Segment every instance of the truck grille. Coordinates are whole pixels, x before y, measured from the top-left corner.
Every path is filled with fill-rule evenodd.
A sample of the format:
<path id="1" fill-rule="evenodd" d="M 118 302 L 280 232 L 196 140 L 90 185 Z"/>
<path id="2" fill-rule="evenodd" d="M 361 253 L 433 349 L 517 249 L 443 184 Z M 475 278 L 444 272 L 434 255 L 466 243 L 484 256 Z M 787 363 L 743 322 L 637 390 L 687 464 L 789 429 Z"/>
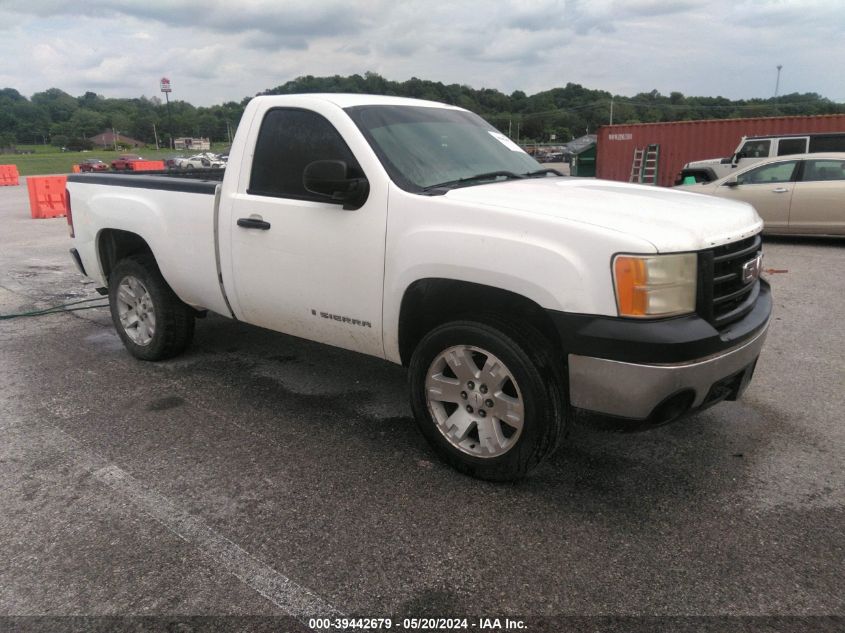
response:
<path id="1" fill-rule="evenodd" d="M 742 318 L 751 311 L 759 294 L 760 284 L 757 278 L 747 283 L 743 281 L 743 266 L 761 253 L 762 242 L 760 234 L 741 241 L 717 247 L 699 253 L 699 283 L 697 313 L 719 330 Z"/>

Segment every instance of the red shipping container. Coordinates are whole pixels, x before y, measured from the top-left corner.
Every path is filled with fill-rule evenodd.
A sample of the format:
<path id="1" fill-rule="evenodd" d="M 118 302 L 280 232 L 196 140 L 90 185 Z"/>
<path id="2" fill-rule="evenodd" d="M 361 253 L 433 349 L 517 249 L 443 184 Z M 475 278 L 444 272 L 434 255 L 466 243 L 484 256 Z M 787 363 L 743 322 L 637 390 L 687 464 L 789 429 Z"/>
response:
<path id="1" fill-rule="evenodd" d="M 680 171 L 687 162 L 731 156 L 743 136 L 756 136 L 837 132 L 845 132 L 845 114 L 830 115 L 769 117 L 765 118 L 722 119 L 600 126 L 597 135 L 597 177 L 610 180 L 629 181 L 635 149 L 643 149 L 652 144 L 659 144 L 658 185 L 672 186 Z"/>
<path id="2" fill-rule="evenodd" d="M 31 217 L 38 219 L 67 216 L 66 176 L 56 176 L 37 177 L 31 176 L 26 179 L 30 202 Z"/>

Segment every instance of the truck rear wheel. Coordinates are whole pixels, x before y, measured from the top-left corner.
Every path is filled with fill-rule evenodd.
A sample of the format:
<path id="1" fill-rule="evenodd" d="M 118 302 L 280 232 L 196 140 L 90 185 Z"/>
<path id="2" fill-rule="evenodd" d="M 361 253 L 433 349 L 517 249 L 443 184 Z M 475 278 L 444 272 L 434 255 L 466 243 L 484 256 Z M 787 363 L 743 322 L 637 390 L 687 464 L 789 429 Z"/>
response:
<path id="1" fill-rule="evenodd" d="M 555 450 L 568 416 L 563 380 L 549 353 L 550 344 L 533 328 L 497 322 L 456 321 L 439 326 L 426 335 L 417 347 L 411 360 L 409 376 L 412 410 L 422 433 L 442 459 L 465 474 L 488 480 L 512 480 L 525 476 Z"/>
<path id="2" fill-rule="evenodd" d="M 163 278 L 152 255 L 144 254 L 126 258 L 117 263 L 109 278 L 109 301 L 113 323 L 127 350 L 138 359 L 154 361 L 166 359 L 181 354 L 191 342 L 194 330 L 194 311 L 178 298 Z"/>

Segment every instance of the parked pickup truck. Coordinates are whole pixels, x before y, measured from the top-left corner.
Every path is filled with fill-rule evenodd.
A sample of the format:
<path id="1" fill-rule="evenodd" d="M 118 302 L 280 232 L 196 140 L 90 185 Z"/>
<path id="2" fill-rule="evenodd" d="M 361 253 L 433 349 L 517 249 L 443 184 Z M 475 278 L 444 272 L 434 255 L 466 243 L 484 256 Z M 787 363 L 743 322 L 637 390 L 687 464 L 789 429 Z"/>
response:
<path id="1" fill-rule="evenodd" d="M 465 473 L 496 480 L 517 478 L 531 471 L 559 445 L 576 408 L 617 417 L 636 425 L 667 422 L 693 410 L 739 396 L 751 378 L 766 335 L 771 309 L 770 287 L 760 277 L 762 221 L 750 205 L 694 194 L 591 179 L 572 179 L 543 168 L 504 135 L 469 111 L 437 103 L 389 97 L 330 94 L 256 97 L 245 109 L 225 173 L 207 172 L 196 179 L 158 175 L 83 174 L 68 176 L 71 252 L 80 270 L 98 281 L 109 298 L 114 325 L 129 352 L 141 360 L 160 360 L 182 353 L 191 341 L 196 316 L 208 311 L 281 332 L 379 357 L 408 367 L 411 406 L 421 432 L 444 460 Z"/>

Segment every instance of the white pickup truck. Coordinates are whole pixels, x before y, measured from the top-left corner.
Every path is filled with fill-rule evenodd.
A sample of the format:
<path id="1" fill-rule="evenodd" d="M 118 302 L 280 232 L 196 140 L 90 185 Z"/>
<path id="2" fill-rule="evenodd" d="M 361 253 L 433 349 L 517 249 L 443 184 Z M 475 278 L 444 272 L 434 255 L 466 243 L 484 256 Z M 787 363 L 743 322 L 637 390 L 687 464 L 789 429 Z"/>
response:
<path id="1" fill-rule="evenodd" d="M 142 360 L 161 360 L 185 351 L 193 335 L 195 317 L 208 311 L 259 326 L 378 357 L 409 367 L 410 402 L 420 429 L 441 457 L 464 473 L 499 481 L 526 475 L 557 447 L 576 408 L 629 420 L 632 425 L 666 422 L 726 398 L 735 400 L 749 382 L 766 335 L 771 309 L 769 285 L 760 278 L 762 222 L 751 206 L 695 194 L 589 179 L 571 179 L 546 169 L 479 117 L 459 108 L 431 102 L 364 95 L 311 95 L 255 97 L 245 109 L 222 181 L 156 175 L 75 174 L 68 178 L 72 254 L 81 272 L 96 279 L 109 296 L 114 325 L 130 353 Z"/>

